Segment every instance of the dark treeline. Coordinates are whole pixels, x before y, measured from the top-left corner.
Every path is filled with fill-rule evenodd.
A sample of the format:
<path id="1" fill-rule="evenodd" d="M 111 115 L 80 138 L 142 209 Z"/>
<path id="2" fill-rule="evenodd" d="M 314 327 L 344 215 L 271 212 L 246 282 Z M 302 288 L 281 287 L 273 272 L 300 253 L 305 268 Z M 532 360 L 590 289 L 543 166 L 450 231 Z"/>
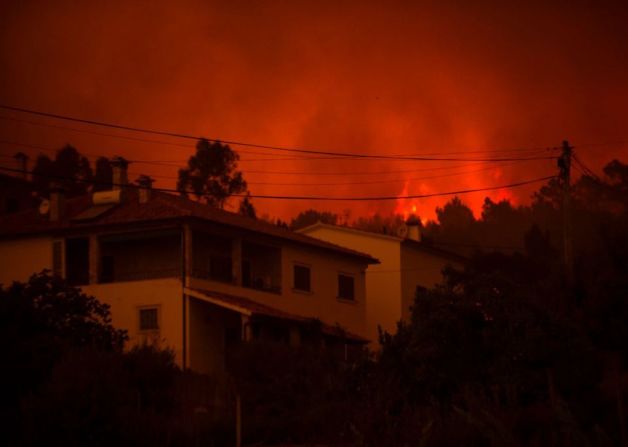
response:
<path id="1" fill-rule="evenodd" d="M 550 181 L 535 192 L 529 205 L 514 206 L 507 200 L 495 202 L 486 197 L 481 214 L 477 219 L 462 198 L 455 197 L 436 210 L 436 221 L 428 221 L 422 231 L 424 241 L 468 256 L 479 250 L 487 251 L 524 252 L 524 240 L 527 234 L 534 226 L 558 250 L 562 250 L 563 236 L 562 189 L 557 179 Z M 628 166 L 616 160 L 605 165 L 603 178 L 587 174 L 580 176 L 572 187 L 570 216 L 576 248 L 599 244 L 599 226 L 603 221 L 614 221 L 618 211 L 624 208 L 628 201 Z M 331 212 L 310 209 L 300 213 L 292 219 L 289 226 L 295 230 L 319 222 L 349 226 L 368 231 L 395 234 L 398 227 L 403 224 L 403 216 L 375 214 L 371 217 L 359 217 L 351 222 L 348 217 Z"/>

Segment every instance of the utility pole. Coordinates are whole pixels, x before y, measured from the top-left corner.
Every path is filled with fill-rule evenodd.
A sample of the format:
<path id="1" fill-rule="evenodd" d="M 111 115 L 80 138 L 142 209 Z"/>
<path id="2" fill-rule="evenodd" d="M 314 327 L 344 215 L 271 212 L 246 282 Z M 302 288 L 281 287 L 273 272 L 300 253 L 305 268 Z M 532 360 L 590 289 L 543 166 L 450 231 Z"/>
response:
<path id="1" fill-rule="evenodd" d="M 562 145 L 562 152 L 557 161 L 558 166 L 560 171 L 559 176 L 562 188 L 563 233 L 563 249 L 566 282 L 569 287 L 573 285 L 574 274 L 573 251 L 572 226 L 571 215 L 571 191 L 570 184 L 571 164 L 573 151 L 573 147 L 565 140 Z"/>

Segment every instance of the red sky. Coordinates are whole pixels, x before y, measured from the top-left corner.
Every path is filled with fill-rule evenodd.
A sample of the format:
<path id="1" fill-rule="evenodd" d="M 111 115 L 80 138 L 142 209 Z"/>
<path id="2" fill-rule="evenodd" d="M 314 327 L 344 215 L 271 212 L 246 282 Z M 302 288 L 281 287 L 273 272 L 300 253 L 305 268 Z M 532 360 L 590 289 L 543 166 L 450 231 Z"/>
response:
<path id="1" fill-rule="evenodd" d="M 557 146 L 568 137 L 582 160 L 597 171 L 612 158 L 628 159 L 628 7 L 625 2 L 525 2 L 527 6 L 514 6 L 506 2 L 361 2 L 322 1 L 136 2 L 20 1 L 0 4 L 0 103 L 97 120 L 247 142 L 371 154 L 447 154 L 454 152 Z M 466 163 L 291 159 L 279 161 L 277 152 L 243 148 L 241 166 L 253 194 L 348 196 L 417 194 L 505 184 L 555 173 L 554 161 L 525 162 L 490 170 L 488 165 L 470 166 Z M 185 160 L 193 151 L 191 142 L 139 135 L 184 146 L 147 143 L 10 121 L 8 117 L 129 136 L 129 134 L 0 111 L 0 164 L 12 163 L 7 156 L 23 149 L 5 141 L 55 148 L 70 142 L 87 154 L 112 156 L 118 154 L 137 160 Z M 433 218 L 435 206 L 444 204 L 448 197 L 400 204 L 391 202 L 346 203 L 253 201 L 259 210 L 285 219 L 308 207 L 350 212 L 354 216 L 410 209 L 413 203 L 422 217 Z M 174 178 L 177 167 L 132 164 L 132 178 L 141 173 Z M 508 197 L 519 203 L 526 201 L 533 187 L 490 193 L 493 198 Z M 462 196 L 477 213 L 486 193 Z M 174 179 L 158 177 L 156 186 L 174 187 Z M 276 172 L 300 172 L 290 176 Z"/>

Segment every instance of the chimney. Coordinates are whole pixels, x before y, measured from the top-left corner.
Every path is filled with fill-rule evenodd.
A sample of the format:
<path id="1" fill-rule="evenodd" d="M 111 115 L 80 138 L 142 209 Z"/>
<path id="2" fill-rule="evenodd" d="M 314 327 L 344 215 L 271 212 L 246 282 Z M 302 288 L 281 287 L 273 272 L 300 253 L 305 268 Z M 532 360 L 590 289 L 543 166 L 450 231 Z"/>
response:
<path id="1" fill-rule="evenodd" d="M 28 171 L 28 165 L 29 157 L 22 152 L 19 152 L 14 155 L 14 159 L 16 160 L 17 168 L 20 172 L 21 177 L 25 180 L 29 180 Z"/>
<path id="2" fill-rule="evenodd" d="M 152 185 L 154 181 L 150 176 L 144 175 L 140 175 L 136 181 L 139 186 L 139 203 L 142 204 L 148 203 L 150 201 L 152 189 Z"/>
<path id="3" fill-rule="evenodd" d="M 420 242 L 421 240 L 421 222 L 415 214 L 411 214 L 407 220 L 406 225 L 408 229 L 407 238 L 415 241 Z"/>
<path id="4" fill-rule="evenodd" d="M 55 222 L 63 219 L 65 212 L 65 191 L 63 187 L 58 183 L 52 182 L 49 189 L 50 193 L 50 203 L 49 220 Z"/>
<path id="5" fill-rule="evenodd" d="M 125 159 L 119 156 L 111 159 L 110 164 L 112 168 L 112 190 L 125 190 L 128 183 L 128 174 L 127 170 L 129 162 Z"/>

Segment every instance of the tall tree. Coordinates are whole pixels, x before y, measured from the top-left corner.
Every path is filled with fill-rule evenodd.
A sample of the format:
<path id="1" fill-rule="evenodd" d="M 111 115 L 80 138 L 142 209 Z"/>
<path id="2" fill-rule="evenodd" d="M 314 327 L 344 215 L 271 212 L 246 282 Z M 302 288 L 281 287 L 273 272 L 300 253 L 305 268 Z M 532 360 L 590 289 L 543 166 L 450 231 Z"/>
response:
<path id="1" fill-rule="evenodd" d="M 251 218 L 255 219 L 257 218 L 256 214 L 256 210 L 251 202 L 250 198 L 250 194 L 247 194 L 240 203 L 238 211 L 240 215 Z"/>
<path id="2" fill-rule="evenodd" d="M 247 185 L 240 171 L 236 170 L 239 157 L 229 146 L 216 141 L 212 142 L 201 138 L 196 145 L 196 153 L 188 159 L 188 167 L 179 170 L 177 189 L 182 196 L 187 196 L 190 189 L 198 199 L 212 206 L 223 208 L 225 203 L 230 196 L 246 191 Z"/>
<path id="3" fill-rule="evenodd" d="M 84 194 L 88 189 L 89 184 L 93 179 L 93 174 L 88 159 L 80 154 L 76 148 L 68 144 L 61 149 L 57 151 L 54 161 L 44 154 L 39 156 L 33 169 L 33 174 L 36 190 L 41 193 L 45 194 L 51 181 L 59 183 L 65 190 L 69 197 Z"/>

